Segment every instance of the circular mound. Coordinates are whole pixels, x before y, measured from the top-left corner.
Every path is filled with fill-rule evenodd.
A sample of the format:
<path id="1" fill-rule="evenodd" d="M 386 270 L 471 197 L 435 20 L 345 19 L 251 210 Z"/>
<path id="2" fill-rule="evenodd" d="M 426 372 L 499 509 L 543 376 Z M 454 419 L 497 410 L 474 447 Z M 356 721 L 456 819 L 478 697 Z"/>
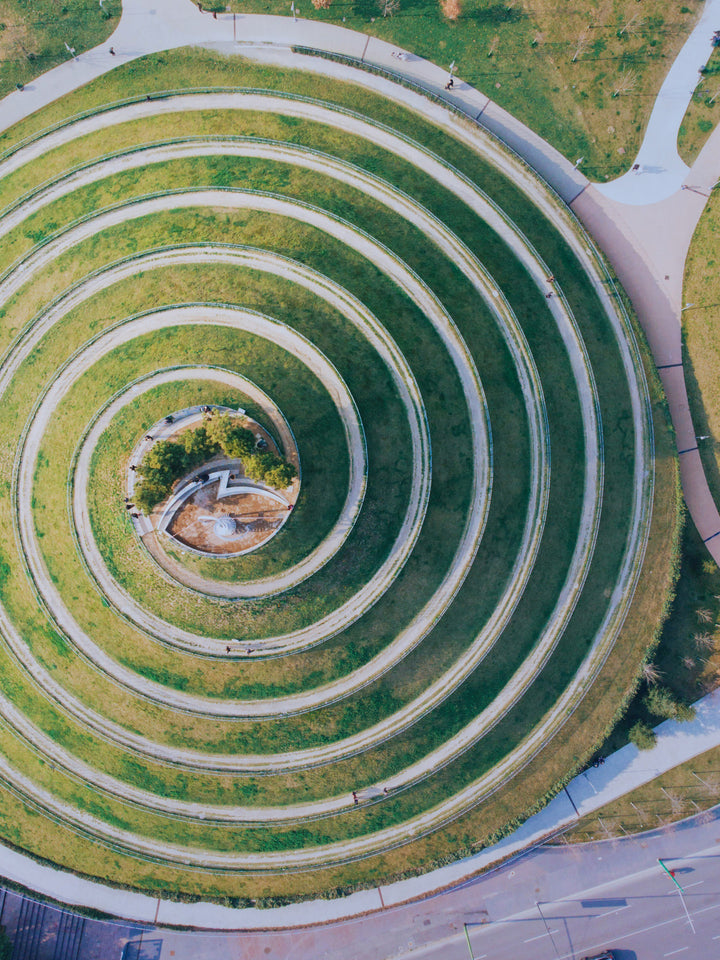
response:
<path id="1" fill-rule="evenodd" d="M 3 823 L 7 839 L 74 869 L 138 887 L 204 896 L 279 897 L 373 882 L 478 848 L 538 803 L 590 752 L 617 709 L 650 637 L 648 614 L 629 616 L 650 532 L 654 479 L 650 398 L 633 334 L 601 263 L 568 213 L 541 183 L 486 135 L 433 107 L 436 123 L 349 84 L 324 82 L 322 101 L 302 94 L 313 78 L 211 59 L 220 90 L 182 91 L 183 55 L 115 71 L 124 103 L 98 81 L 53 125 L 41 114 L 0 159 L 3 356 L 0 368 L 3 522 L 17 534 L 2 545 L 0 683 Z M 304 469 L 298 502 L 263 548 L 217 560 L 159 541 L 123 499 L 129 449 L 170 411 L 215 405 L 244 410 L 286 451 L 288 431 Z M 217 540 L 232 544 L 246 521 L 236 508 L 198 517 Z M 148 98 L 157 83 L 176 93 Z"/>

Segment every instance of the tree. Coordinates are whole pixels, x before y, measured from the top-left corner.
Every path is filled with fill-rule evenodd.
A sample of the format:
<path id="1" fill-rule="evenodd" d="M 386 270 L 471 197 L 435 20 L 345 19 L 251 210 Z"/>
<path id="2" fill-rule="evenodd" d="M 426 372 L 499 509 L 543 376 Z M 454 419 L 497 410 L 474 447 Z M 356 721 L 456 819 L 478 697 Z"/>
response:
<path id="1" fill-rule="evenodd" d="M 293 465 L 271 453 L 261 453 L 250 456 L 244 463 L 246 475 L 255 482 L 264 482 L 271 486 L 283 488 L 287 487 L 296 475 L 296 471 Z"/>
<path id="2" fill-rule="evenodd" d="M 637 71 L 630 69 L 622 72 L 618 78 L 615 85 L 612 96 L 614 98 L 622 94 L 628 93 L 634 89 L 637 83 Z"/>
<path id="3" fill-rule="evenodd" d="M 650 662 L 646 662 L 643 666 L 641 671 L 643 679 L 649 684 L 655 684 L 661 679 L 662 674 L 656 666 L 656 665 Z"/>
<path id="4" fill-rule="evenodd" d="M 377 5 L 384 18 L 391 16 L 400 9 L 400 0 L 377 0 Z"/>
<path id="5" fill-rule="evenodd" d="M 186 461 L 186 454 L 184 446 L 177 442 L 166 440 L 160 440 L 155 443 L 147 453 L 138 467 L 137 473 L 150 482 L 167 486 L 171 486 L 175 479 L 184 472 Z"/>
<path id="6" fill-rule="evenodd" d="M 149 515 L 157 505 L 167 498 L 171 490 L 171 486 L 155 483 L 146 480 L 142 480 L 135 486 L 134 497 L 137 506 L 144 514 Z"/>
<path id="7" fill-rule="evenodd" d="M 186 470 L 192 469 L 210 459 L 216 451 L 217 445 L 210 435 L 206 427 L 202 425 L 195 429 L 184 431 L 180 436 L 180 441 L 186 454 L 185 465 Z"/>
<path id="8" fill-rule="evenodd" d="M 694 709 L 678 700 L 669 688 L 662 686 L 654 686 L 648 692 L 644 699 L 644 703 L 649 712 L 658 716 L 683 722 L 694 719 L 695 713 Z"/>
<path id="9" fill-rule="evenodd" d="M 11 960 L 13 949 L 13 944 L 8 935 L 4 926 L 0 926 L 0 960 Z"/>
<path id="10" fill-rule="evenodd" d="M 656 743 L 656 735 L 653 729 L 646 723 L 642 721 L 637 721 L 631 728 L 628 734 L 630 741 L 640 750 L 648 750 L 653 748 Z"/>
<path id="11" fill-rule="evenodd" d="M 228 415 L 224 414 L 210 422 L 207 427 L 208 435 L 229 457 L 241 459 L 252 455 L 255 445 L 255 437 L 253 433 Z"/>
<path id="12" fill-rule="evenodd" d="M 266 472 L 264 482 L 268 485 L 277 489 L 285 489 L 291 484 L 296 475 L 296 471 L 293 465 L 286 461 L 281 461 Z"/>

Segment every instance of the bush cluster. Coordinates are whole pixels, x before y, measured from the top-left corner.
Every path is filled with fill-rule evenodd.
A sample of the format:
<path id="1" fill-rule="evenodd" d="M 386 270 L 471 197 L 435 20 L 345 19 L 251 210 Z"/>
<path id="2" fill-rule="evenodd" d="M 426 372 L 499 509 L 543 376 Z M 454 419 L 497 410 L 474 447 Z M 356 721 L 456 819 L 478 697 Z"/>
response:
<path id="1" fill-rule="evenodd" d="M 135 502 L 142 512 L 148 514 L 159 503 L 168 497 L 176 480 L 221 453 L 231 458 L 241 460 L 246 474 L 251 480 L 282 489 L 288 486 L 296 475 L 295 467 L 284 459 L 270 452 L 257 452 L 253 433 L 225 413 L 219 417 L 207 420 L 195 429 L 184 431 L 177 440 L 160 440 L 155 442 L 136 469 L 142 478 L 135 488 Z"/>

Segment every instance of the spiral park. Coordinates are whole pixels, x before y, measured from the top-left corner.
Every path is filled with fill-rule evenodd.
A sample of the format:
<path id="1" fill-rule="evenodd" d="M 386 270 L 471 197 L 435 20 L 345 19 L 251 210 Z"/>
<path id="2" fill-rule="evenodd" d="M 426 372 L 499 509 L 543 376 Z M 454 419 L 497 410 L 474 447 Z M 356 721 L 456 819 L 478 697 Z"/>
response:
<path id="1" fill-rule="evenodd" d="M 676 512 L 675 468 L 661 399 L 614 278 L 566 207 L 522 162 L 478 126 L 384 77 L 363 77 L 338 64 L 336 77 L 286 69 L 186 49 L 129 63 L 32 116 L 0 138 L 0 600 L 0 839 L 69 871 L 164 895 L 272 904 L 292 897 L 339 893 L 419 872 L 482 848 L 536 809 L 591 756 L 631 689 L 663 607 Z M 137 506 L 146 464 L 173 454 L 180 465 L 156 504 Z"/>

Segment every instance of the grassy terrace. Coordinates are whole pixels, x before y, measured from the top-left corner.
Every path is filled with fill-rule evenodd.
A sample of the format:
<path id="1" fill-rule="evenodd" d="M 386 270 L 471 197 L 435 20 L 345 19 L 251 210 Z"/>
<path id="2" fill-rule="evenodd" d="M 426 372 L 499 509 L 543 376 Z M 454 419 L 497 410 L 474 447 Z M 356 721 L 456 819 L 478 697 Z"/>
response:
<path id="1" fill-rule="evenodd" d="M 425 171 L 371 141 L 310 121 L 263 112 L 203 110 L 123 123 L 56 148 L 39 162 L 21 168 L 0 183 L 0 205 L 8 208 L 63 172 L 136 145 L 233 135 L 307 146 L 376 174 L 439 218 L 472 251 L 508 299 L 541 382 L 550 455 L 549 491 L 535 563 L 502 631 L 489 643 L 479 665 L 391 738 L 339 753 L 332 763 L 243 772 L 243 757 L 319 748 L 365 732 L 425 695 L 488 628 L 514 575 L 531 495 L 531 434 L 517 370 L 497 321 L 452 258 L 418 229 L 357 188 L 291 164 L 245 157 L 186 157 L 112 174 L 50 203 L 16 226 L 2 242 L 2 272 L 84 216 L 138 198 L 203 187 L 256 191 L 316 206 L 378 240 L 426 283 L 451 317 L 479 373 L 492 437 L 492 496 L 474 561 L 442 613 L 392 668 L 306 711 L 261 720 L 212 718 L 193 706 L 181 712 L 140 694 L 147 679 L 185 696 L 257 701 L 339 684 L 383 654 L 426 605 L 450 570 L 472 504 L 471 426 L 459 374 L 423 310 L 368 258 L 308 223 L 274 214 L 222 206 L 166 210 L 105 228 L 61 253 L 3 303 L 0 348 L 6 350 L 53 298 L 101 267 L 178 244 L 258 246 L 317 270 L 361 300 L 390 333 L 418 380 L 432 445 L 432 482 L 425 520 L 409 558 L 375 606 L 317 646 L 287 657 L 243 660 L 195 656 L 140 630 L 102 599 L 76 551 L 67 506 L 73 459 L 86 427 L 112 394 L 137 377 L 174 364 L 199 363 L 237 370 L 265 390 L 286 416 L 297 438 L 303 470 L 302 499 L 286 528 L 264 550 L 233 562 L 218 576 L 248 578 L 281 570 L 315 548 L 343 504 L 348 463 L 339 419 L 323 387 L 281 348 L 250 334 L 204 326 L 200 359 L 196 327 L 144 333 L 99 358 L 66 394 L 46 427 L 32 486 L 32 520 L 49 577 L 83 631 L 136 677 L 135 691 L 92 665 L 39 604 L 16 537 L 3 545 L 0 599 L 35 659 L 67 692 L 67 703 L 43 696 L 7 645 L 0 646 L 0 691 L 52 740 L 94 770 L 77 776 L 59 762 L 54 768 L 18 734 L 0 727 L 0 748 L 12 765 L 67 804 L 146 838 L 215 851 L 293 851 L 370 835 L 437 808 L 520 748 L 573 682 L 600 628 L 624 558 L 634 480 L 630 397 L 620 356 L 594 289 L 565 241 L 512 182 L 475 153 L 401 107 L 343 84 L 325 83 L 322 97 L 381 121 L 435 151 L 490 195 L 537 249 L 575 318 L 596 384 L 605 470 L 595 546 L 576 605 L 534 679 L 486 734 L 417 779 L 402 772 L 454 738 L 497 698 L 533 654 L 551 623 L 576 550 L 585 476 L 582 412 L 568 352 L 544 294 L 499 235 Z M 109 427 L 92 461 L 92 525 L 111 572 L 144 608 L 181 627 L 224 638 L 268 636 L 306 626 L 350 598 L 386 558 L 408 500 L 411 471 L 409 433 L 397 392 L 381 360 L 340 312 L 285 278 L 210 262 L 157 266 L 97 290 L 58 321 L 12 375 L 0 428 L 0 517 L 8 529 L 18 517 L 13 476 L 25 424 L 56 371 L 89 340 L 135 314 L 175 303 L 218 302 L 257 311 L 291 325 L 327 356 L 347 383 L 368 439 L 368 486 L 362 512 L 344 547 L 322 570 L 288 594 L 240 604 L 213 600 L 173 587 L 144 555 L 123 513 L 122 466 L 137 437 L 168 411 L 199 401 L 248 406 L 244 399 L 211 382 L 164 385 L 126 407 Z M 80 872 L 93 872 L 141 888 L 236 896 L 299 893 L 396 874 L 477 846 L 525 814 L 589 755 L 630 692 L 664 604 L 657 573 L 669 585 L 675 540 L 676 475 L 662 404 L 653 382 L 657 460 L 656 508 L 648 548 L 648 564 L 618 640 L 586 696 L 564 718 L 559 735 L 524 765 L 492 798 L 403 850 L 382 852 L 352 865 L 270 877 L 184 870 L 98 846 L 51 819 L 20 811 L 10 790 L 0 790 L 0 817 L 13 818 L 6 837 L 32 853 L 62 849 L 63 863 Z M 189 83 L 312 92 L 312 79 L 199 52 L 143 60 L 109 75 L 3 136 L 3 146 L 114 98 Z M 384 781 L 394 785 L 389 796 L 318 819 L 286 818 L 266 827 L 243 821 L 227 824 L 158 810 L 151 796 L 137 804 L 121 784 L 172 800 L 262 808 L 324 801 Z M 88 727 L 75 716 L 71 696 L 129 733 L 169 749 L 168 764 L 125 746 L 119 732 Z M 237 773 L 197 769 L 177 752 L 234 756 Z M 116 778 L 121 786 L 100 786 L 100 773 Z"/>

